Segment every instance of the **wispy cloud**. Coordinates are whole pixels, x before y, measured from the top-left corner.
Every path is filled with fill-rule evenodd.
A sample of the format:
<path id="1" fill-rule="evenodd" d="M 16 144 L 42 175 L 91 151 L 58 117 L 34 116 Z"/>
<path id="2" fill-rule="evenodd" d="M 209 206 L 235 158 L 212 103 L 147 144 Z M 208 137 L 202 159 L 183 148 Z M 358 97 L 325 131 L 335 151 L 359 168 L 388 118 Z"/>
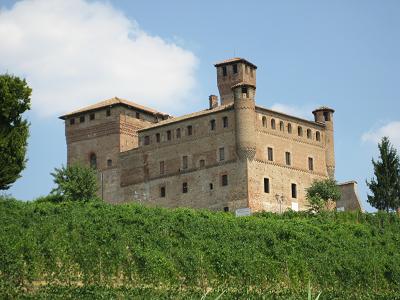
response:
<path id="1" fill-rule="evenodd" d="M 143 31 L 135 21 L 130 19 L 109 4 L 101 2 L 80 0 L 26 0 L 15 3 L 13 7 L 0 10 L 0 73 L 8 72 L 26 78 L 33 89 L 33 110 L 45 116 L 63 113 L 84 105 L 113 96 L 124 97 L 161 110 L 168 110 L 172 102 L 177 110 L 195 85 L 194 73 L 198 61 L 193 53 L 184 49 L 175 42 L 167 41 L 157 36 L 152 36 Z"/>
<path id="2" fill-rule="evenodd" d="M 380 127 L 369 131 L 363 134 L 361 138 L 363 142 L 369 142 L 376 143 L 380 142 L 381 138 L 385 136 L 389 137 L 390 141 L 392 142 L 395 147 L 399 148 L 400 146 L 400 121 L 394 121 L 389 123 L 388 123 Z"/>
<path id="3" fill-rule="evenodd" d="M 312 107 L 307 105 L 308 106 L 296 106 L 279 103 L 276 103 L 271 106 L 271 109 L 277 111 L 291 115 L 303 118 L 309 119 L 313 118 L 312 112 L 315 107 L 317 106 Z"/>

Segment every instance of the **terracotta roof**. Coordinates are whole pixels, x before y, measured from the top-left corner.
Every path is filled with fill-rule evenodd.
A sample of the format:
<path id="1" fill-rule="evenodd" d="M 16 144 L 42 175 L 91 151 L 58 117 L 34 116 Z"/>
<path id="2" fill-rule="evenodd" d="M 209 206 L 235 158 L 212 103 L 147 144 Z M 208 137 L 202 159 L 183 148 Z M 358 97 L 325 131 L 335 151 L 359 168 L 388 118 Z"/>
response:
<path id="1" fill-rule="evenodd" d="M 326 106 L 322 106 L 318 108 L 313 111 L 313 113 L 318 111 L 325 110 L 333 112 L 335 112 L 335 110 Z"/>
<path id="2" fill-rule="evenodd" d="M 105 100 L 89 106 L 71 112 L 62 116 L 60 116 L 61 119 L 65 119 L 67 117 L 90 111 L 99 109 L 105 107 L 117 105 L 123 105 L 137 109 L 146 112 L 150 113 L 155 115 L 155 114 L 167 116 L 167 114 L 163 113 L 130 101 L 116 97 L 113 97 L 113 98 Z"/>
<path id="3" fill-rule="evenodd" d="M 213 65 L 216 67 L 224 65 L 229 64 L 236 62 L 242 62 L 247 64 L 257 69 L 257 66 L 247 60 L 243 58 L 235 57 L 237 58 L 233 58 L 222 61 L 215 64 Z"/>
<path id="4" fill-rule="evenodd" d="M 233 103 L 225 105 L 221 105 L 212 109 L 208 109 L 196 112 L 178 117 L 173 117 L 153 124 L 145 128 L 138 130 L 139 132 L 142 131 L 146 131 L 146 130 L 167 125 L 174 123 L 201 116 L 221 111 L 226 110 L 233 108 Z"/>

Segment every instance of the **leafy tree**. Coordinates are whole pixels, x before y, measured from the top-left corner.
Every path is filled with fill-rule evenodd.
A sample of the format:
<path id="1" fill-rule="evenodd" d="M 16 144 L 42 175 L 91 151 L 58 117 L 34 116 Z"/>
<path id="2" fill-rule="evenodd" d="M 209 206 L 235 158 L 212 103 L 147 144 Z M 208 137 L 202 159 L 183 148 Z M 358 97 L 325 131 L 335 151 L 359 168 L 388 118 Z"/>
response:
<path id="1" fill-rule="evenodd" d="M 372 163 L 373 165 L 375 178 L 372 178 L 370 182 L 366 181 L 367 185 L 373 194 L 368 196 L 368 203 L 379 210 L 387 210 L 385 211 L 393 210 L 400 207 L 400 164 L 399 157 L 396 150 L 391 144 L 388 137 L 383 137 L 378 146 L 380 154 L 380 158 L 376 161 L 372 158 Z"/>
<path id="2" fill-rule="evenodd" d="M 310 211 L 314 212 L 318 212 L 323 209 L 328 207 L 329 202 L 335 202 L 340 200 L 341 195 L 340 190 L 337 185 L 336 181 L 330 178 L 329 179 L 318 181 L 314 181 L 312 185 L 306 190 L 307 192 L 306 197 L 310 205 Z"/>
<path id="3" fill-rule="evenodd" d="M 27 139 L 29 135 L 29 126 L 28 121 L 22 118 L 22 114 L 26 111 L 30 109 L 30 98 L 32 90 L 27 84 L 25 80 L 8 74 L 0 75 L 0 190 L 7 190 L 20 176 L 21 171 L 25 168 L 26 160 L 25 158 L 27 145 Z"/>
<path id="4" fill-rule="evenodd" d="M 51 193 L 57 195 L 61 196 L 63 200 L 80 201 L 86 202 L 92 200 L 97 199 L 96 194 L 98 187 L 96 172 L 94 169 L 76 164 L 68 167 L 55 168 L 55 172 L 51 173 L 57 186 Z"/>

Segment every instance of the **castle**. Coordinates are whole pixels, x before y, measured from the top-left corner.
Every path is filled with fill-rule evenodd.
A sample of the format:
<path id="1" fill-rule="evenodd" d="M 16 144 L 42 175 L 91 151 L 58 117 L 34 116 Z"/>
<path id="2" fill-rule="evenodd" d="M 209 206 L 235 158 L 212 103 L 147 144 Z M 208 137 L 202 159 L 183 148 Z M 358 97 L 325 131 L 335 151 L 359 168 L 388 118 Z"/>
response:
<path id="1" fill-rule="evenodd" d="M 205 208 L 216 210 L 233 211 L 239 208 L 250 208 L 253 212 L 262 210 L 280 212 L 290 209 L 296 210 L 307 210 L 306 189 L 313 181 L 335 176 L 334 136 L 334 109 L 322 106 L 313 111 L 314 121 L 307 120 L 275 111 L 256 105 L 256 66 L 244 58 L 234 58 L 215 64 L 220 100 L 212 94 L 209 98 L 209 107 L 205 110 L 178 117 L 174 117 L 147 107 L 116 97 L 61 116 L 65 123 L 68 156 L 67 165 L 80 162 L 98 169 L 101 198 L 111 203 L 138 201 L 146 204 L 167 207 L 180 207 Z M 340 186 L 347 196 L 340 205 L 345 209 L 356 209 L 358 205 L 354 199 L 355 183 L 350 182 Z"/>

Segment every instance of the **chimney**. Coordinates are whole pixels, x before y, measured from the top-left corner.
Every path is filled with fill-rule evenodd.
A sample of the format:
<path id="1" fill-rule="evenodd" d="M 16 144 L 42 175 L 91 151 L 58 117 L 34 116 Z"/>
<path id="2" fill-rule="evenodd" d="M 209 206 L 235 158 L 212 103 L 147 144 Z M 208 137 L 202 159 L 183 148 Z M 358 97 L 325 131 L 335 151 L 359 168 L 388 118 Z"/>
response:
<path id="1" fill-rule="evenodd" d="M 219 103 L 218 102 L 218 96 L 214 95 L 210 95 L 209 98 L 209 109 L 213 109 L 217 107 L 218 107 Z"/>

